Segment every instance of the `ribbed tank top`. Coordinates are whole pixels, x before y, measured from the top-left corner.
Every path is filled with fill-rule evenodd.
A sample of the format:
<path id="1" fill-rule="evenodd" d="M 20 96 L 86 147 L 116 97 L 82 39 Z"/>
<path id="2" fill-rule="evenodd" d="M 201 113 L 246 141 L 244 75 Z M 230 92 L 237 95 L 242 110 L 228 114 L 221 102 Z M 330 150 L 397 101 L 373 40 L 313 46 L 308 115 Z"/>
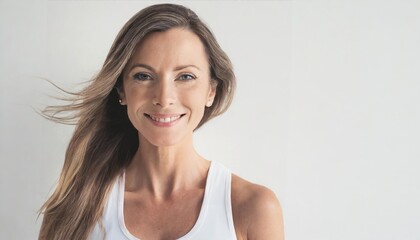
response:
<path id="1" fill-rule="evenodd" d="M 235 232 L 233 221 L 231 203 L 231 173 L 229 169 L 217 162 L 211 161 L 209 170 L 207 176 L 203 200 L 198 218 L 191 230 L 186 234 L 177 240 L 213 240 L 217 239 L 230 240 L 237 240 Z M 111 191 L 101 220 L 102 224 L 97 223 L 89 238 L 91 240 L 100 240 L 104 239 L 111 240 L 139 240 L 128 231 L 125 225 L 123 212 L 124 202 L 125 174 L 121 174 L 115 182 Z M 104 238 L 104 230 L 106 234 Z M 100 225 L 104 226 L 101 229 Z"/>

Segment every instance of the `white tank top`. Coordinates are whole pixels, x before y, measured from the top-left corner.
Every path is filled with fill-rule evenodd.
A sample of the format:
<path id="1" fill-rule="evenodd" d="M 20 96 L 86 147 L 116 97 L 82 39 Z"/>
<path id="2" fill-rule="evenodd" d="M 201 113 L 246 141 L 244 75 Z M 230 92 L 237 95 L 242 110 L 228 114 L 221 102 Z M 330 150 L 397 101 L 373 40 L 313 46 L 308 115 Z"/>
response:
<path id="1" fill-rule="evenodd" d="M 236 236 L 233 221 L 231 203 L 231 171 L 218 162 L 211 161 L 206 183 L 203 201 L 198 218 L 191 230 L 186 234 L 177 240 L 213 240 L 217 239 L 230 240 L 237 240 Z M 102 217 L 102 221 L 103 231 L 98 222 L 88 239 L 93 240 L 100 240 L 104 239 L 111 240 L 139 240 L 128 231 L 125 225 L 123 213 L 124 201 L 125 174 L 122 174 L 115 183 L 112 189 Z M 102 232 L 106 232 L 105 236 Z"/>

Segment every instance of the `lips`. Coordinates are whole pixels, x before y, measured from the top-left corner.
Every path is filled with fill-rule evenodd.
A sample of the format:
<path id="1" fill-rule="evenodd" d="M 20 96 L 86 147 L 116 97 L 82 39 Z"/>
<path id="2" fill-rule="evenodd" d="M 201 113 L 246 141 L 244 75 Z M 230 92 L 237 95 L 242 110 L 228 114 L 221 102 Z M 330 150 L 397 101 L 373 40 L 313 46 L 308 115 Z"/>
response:
<path id="1" fill-rule="evenodd" d="M 185 115 L 186 114 L 145 114 L 147 113 L 143 114 L 150 119 L 156 122 L 161 123 L 169 123 L 174 122 Z"/>

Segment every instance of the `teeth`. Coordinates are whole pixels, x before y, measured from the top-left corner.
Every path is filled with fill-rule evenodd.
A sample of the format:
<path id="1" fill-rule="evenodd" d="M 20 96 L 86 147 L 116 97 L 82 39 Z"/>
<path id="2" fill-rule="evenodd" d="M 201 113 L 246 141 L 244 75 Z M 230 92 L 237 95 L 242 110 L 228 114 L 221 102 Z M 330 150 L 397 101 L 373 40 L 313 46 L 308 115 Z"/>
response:
<path id="1" fill-rule="evenodd" d="M 158 118 L 151 115 L 149 115 L 152 120 L 163 123 L 168 123 L 176 120 L 180 118 L 181 117 L 180 115 L 171 117 L 163 118 Z"/>

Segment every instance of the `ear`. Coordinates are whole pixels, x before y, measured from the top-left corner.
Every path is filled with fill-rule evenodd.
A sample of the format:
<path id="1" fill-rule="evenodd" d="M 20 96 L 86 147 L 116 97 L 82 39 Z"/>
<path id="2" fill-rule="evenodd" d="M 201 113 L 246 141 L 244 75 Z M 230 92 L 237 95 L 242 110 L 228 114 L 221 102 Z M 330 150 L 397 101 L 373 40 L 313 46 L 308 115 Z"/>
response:
<path id="1" fill-rule="evenodd" d="M 122 105 L 126 105 L 126 97 L 124 89 L 122 80 L 120 81 L 116 84 L 115 88 L 119 96 L 119 103 Z"/>
<path id="2" fill-rule="evenodd" d="M 206 107 L 211 107 L 213 103 L 217 91 L 216 91 L 218 83 L 216 80 L 212 79 L 211 79 L 209 92 L 207 98 Z"/>

